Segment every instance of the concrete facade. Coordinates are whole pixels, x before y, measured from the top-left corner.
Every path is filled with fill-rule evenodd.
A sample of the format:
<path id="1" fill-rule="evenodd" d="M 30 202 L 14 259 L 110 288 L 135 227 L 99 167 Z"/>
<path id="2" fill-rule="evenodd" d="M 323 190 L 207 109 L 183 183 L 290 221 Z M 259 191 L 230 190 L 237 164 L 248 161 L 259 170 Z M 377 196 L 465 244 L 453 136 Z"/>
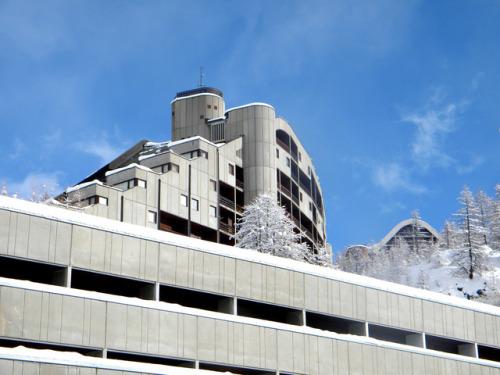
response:
<path id="1" fill-rule="evenodd" d="M 287 122 L 276 115 L 274 108 L 265 103 L 255 103 L 227 110 L 220 90 L 205 87 L 178 93 L 172 103 L 172 141 L 161 143 L 141 142 L 70 190 L 60 199 L 83 208 L 87 213 L 112 219 L 226 244 L 233 244 L 231 237 L 235 231 L 235 224 L 243 212 L 243 206 L 249 203 L 260 194 L 272 192 L 294 221 L 295 227 L 303 233 L 302 241 L 308 243 L 313 250 L 326 246 L 325 214 L 321 189 L 310 157 Z"/>
<path id="2" fill-rule="evenodd" d="M 500 374 L 500 308 L 440 295 L 250 251 L 194 239 L 53 207 L 0 197 L 0 348 L 22 346 L 34 349 L 50 349 L 57 353 L 66 351 L 82 353 L 80 360 L 30 359 L 3 352 L 0 356 L 0 374 L 123 374 L 123 363 L 134 365 L 160 362 L 160 372 L 131 369 L 127 373 L 152 373 L 177 374 L 176 369 L 191 368 L 194 374 L 199 369 L 246 374 L 333 374 L 356 373 Z"/>

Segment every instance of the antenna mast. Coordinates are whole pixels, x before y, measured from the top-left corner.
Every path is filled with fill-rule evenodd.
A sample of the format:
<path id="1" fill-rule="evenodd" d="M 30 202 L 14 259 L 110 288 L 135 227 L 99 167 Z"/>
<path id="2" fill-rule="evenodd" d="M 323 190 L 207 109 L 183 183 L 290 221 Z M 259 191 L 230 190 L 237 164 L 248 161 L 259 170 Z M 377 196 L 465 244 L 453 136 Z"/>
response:
<path id="1" fill-rule="evenodd" d="M 203 82 L 204 75 L 203 71 L 203 67 L 200 67 L 200 84 L 199 82 L 198 86 L 201 87 L 205 86 Z"/>

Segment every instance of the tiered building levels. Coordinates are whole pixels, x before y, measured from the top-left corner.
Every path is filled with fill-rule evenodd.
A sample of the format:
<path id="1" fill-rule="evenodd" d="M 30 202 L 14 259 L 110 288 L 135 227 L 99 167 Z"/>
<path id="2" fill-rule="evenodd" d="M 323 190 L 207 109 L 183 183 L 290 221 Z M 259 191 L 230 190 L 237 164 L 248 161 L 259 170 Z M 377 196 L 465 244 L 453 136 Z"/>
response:
<path id="1" fill-rule="evenodd" d="M 202 374 L 207 371 L 252 375 L 347 374 L 500 374 L 500 308 L 349 274 L 317 266 L 129 224 L 50 206 L 0 197 L 0 374 L 81 374 L 104 375 L 161 374 Z"/>
<path id="2" fill-rule="evenodd" d="M 172 103 L 172 141 L 160 143 L 142 141 L 68 191 L 62 199 L 85 208 L 87 213 L 112 219 L 226 244 L 235 244 L 231 238 L 235 231 L 235 224 L 243 211 L 243 207 L 260 194 L 271 192 L 275 194 L 280 205 L 286 209 L 295 224 L 296 230 L 303 233 L 302 241 L 308 243 L 313 251 L 326 245 L 325 215 L 321 188 L 311 159 L 298 139 L 288 122 L 276 115 L 274 108 L 265 103 L 254 103 L 231 109 L 225 109 L 225 102 L 220 91 L 212 88 L 204 87 L 197 89 L 178 93 Z"/>

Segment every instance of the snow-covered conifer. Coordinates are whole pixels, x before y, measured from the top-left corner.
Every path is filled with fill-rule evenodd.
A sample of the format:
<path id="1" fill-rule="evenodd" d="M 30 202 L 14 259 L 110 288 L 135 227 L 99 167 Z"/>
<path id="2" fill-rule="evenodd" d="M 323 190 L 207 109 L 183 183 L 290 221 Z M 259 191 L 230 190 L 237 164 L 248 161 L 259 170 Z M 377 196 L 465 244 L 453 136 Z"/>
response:
<path id="1" fill-rule="evenodd" d="M 483 257 L 484 234 L 486 230 L 482 225 L 480 219 L 480 210 L 469 188 L 465 186 L 458 199 L 462 206 L 455 215 L 458 223 L 459 231 L 462 235 L 462 243 L 455 249 L 454 256 L 454 263 L 456 267 L 456 276 L 466 276 L 470 279 L 473 279 L 476 273 L 481 274 L 484 268 Z"/>
<path id="2" fill-rule="evenodd" d="M 294 232 L 294 225 L 284 209 L 278 205 L 275 196 L 270 193 L 259 195 L 252 203 L 246 206 L 241 220 L 236 225 L 237 231 L 233 238 L 235 239 L 237 247 L 252 249 L 261 252 L 287 258 L 304 261 L 308 257 L 309 249 L 307 243 L 299 243 L 302 234 Z"/>
<path id="3" fill-rule="evenodd" d="M 488 245 L 492 218 L 494 213 L 494 205 L 493 201 L 485 192 L 480 189 L 476 194 L 475 200 L 476 200 L 479 212 L 478 218 L 482 226 L 485 230 L 485 233 L 483 235 L 485 245 Z"/>

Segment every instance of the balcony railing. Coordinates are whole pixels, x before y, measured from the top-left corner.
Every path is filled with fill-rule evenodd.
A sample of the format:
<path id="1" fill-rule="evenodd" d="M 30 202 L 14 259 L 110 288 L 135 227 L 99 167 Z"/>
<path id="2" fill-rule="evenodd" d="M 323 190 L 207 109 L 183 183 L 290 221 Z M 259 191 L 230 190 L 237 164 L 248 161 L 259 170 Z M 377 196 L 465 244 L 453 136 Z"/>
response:
<path id="1" fill-rule="evenodd" d="M 311 239 L 313 239 L 312 231 L 311 233 L 309 230 L 302 226 L 301 229 L 306 235 L 308 237 Z"/>
<path id="2" fill-rule="evenodd" d="M 227 208 L 228 208 L 234 211 L 235 209 L 235 203 L 229 199 L 225 197 L 221 196 L 219 198 L 219 203 Z"/>
<path id="3" fill-rule="evenodd" d="M 228 234 L 233 235 L 235 232 L 235 230 L 233 226 L 228 224 L 221 221 L 220 224 L 220 230 L 223 231 Z"/>
<path id="4" fill-rule="evenodd" d="M 280 184 L 279 187 L 280 185 L 280 190 L 286 194 L 287 196 L 291 197 L 291 193 L 290 190 L 283 185 Z"/>
<path id="5" fill-rule="evenodd" d="M 282 141 L 280 139 L 276 138 L 276 143 L 285 150 L 289 153 L 290 153 L 290 149 L 288 145 L 287 145 Z"/>

